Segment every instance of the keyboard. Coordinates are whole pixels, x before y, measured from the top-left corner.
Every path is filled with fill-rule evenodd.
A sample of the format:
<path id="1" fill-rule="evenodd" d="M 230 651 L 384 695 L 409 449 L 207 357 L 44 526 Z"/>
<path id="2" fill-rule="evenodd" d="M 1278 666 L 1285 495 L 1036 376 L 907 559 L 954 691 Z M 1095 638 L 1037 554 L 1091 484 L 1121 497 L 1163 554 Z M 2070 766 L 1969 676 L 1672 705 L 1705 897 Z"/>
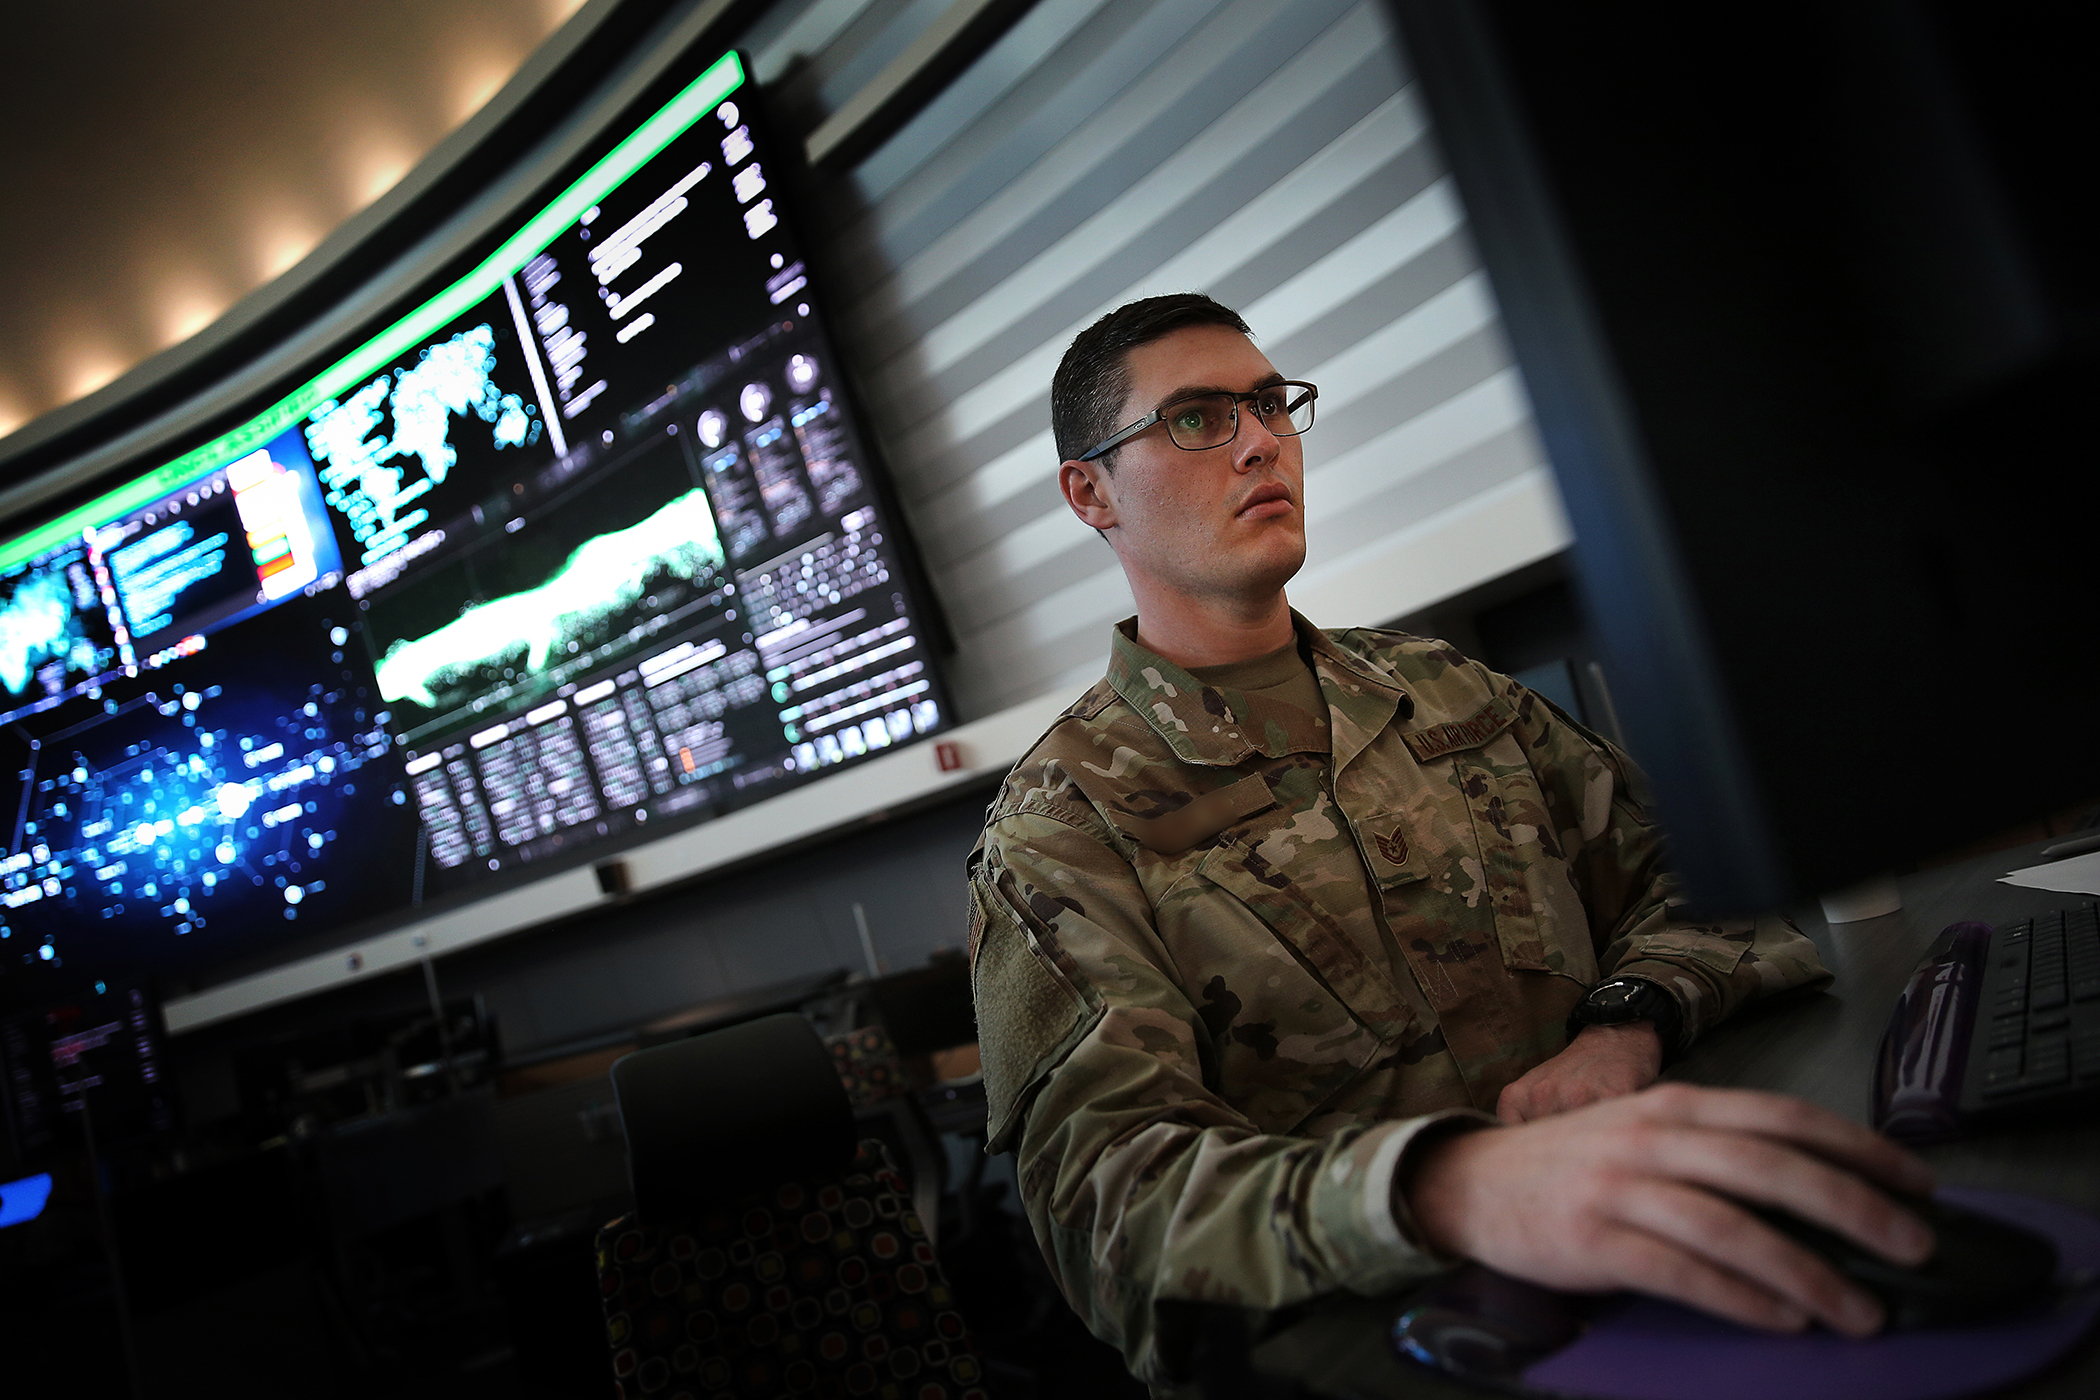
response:
<path id="1" fill-rule="evenodd" d="M 1959 922 L 1944 931 L 1915 971 L 1898 1002 L 1877 1058 L 1873 1108 L 1876 1127 L 1906 1141 L 1929 1141 L 2036 1117 L 2064 1122 L 2100 1111 L 2100 909 L 2088 903 L 1997 927 Z"/>

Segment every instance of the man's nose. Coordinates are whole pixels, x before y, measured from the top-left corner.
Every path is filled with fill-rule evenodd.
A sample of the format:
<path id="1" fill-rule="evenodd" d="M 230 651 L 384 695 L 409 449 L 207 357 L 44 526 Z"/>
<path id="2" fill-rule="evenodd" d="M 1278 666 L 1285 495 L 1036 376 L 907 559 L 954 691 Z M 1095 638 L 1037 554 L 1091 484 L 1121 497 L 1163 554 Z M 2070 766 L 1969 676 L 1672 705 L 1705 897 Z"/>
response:
<path id="1" fill-rule="evenodd" d="M 1275 462 L 1280 454 L 1281 441 L 1268 427 L 1262 418 L 1248 409 L 1243 408 L 1240 413 L 1239 429 L 1234 445 L 1234 467 L 1237 472 L 1245 473 Z"/>

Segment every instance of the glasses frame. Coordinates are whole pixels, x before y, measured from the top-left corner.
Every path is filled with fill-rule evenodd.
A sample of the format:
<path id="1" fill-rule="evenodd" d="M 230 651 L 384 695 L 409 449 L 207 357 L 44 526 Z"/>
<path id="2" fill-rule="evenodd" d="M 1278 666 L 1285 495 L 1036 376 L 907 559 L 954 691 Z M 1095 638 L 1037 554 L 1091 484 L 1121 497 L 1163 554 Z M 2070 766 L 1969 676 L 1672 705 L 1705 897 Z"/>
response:
<path id="1" fill-rule="evenodd" d="M 1083 462 L 1093 461 L 1120 446 L 1138 434 L 1164 421 L 1173 410 L 1192 400 L 1223 396 L 1229 398 L 1233 421 L 1232 433 L 1221 442 L 1203 447 L 1186 447 L 1174 440 L 1170 429 L 1169 440 L 1177 449 L 1192 452 L 1208 451 L 1235 442 L 1241 424 L 1240 405 L 1279 388 L 1305 389 L 1308 408 L 1317 404 L 1318 388 L 1307 381 L 1276 380 L 1242 393 L 1208 393 L 1187 395 L 1164 405 L 1107 437 L 1077 459 Z M 1305 429 L 1289 429 L 1289 417 L 1283 415 L 1286 431 L 1280 431 L 1264 422 L 1273 436 L 1280 438 L 1300 435 L 1313 425 L 1309 420 Z"/>

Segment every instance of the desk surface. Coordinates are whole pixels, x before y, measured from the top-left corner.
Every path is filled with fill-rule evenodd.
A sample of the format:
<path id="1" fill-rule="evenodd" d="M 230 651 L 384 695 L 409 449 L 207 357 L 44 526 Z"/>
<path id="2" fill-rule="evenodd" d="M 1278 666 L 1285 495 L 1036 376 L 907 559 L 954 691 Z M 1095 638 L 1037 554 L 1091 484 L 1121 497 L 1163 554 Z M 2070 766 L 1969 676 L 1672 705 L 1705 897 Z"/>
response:
<path id="1" fill-rule="evenodd" d="M 1872 1066 L 1881 1036 L 1900 992 L 1925 951 L 1946 925 L 1965 918 L 2000 923 L 2076 903 L 2079 897 L 1999 885 L 1996 876 L 2034 862 L 2042 843 L 1909 876 L 1900 882 L 1905 908 L 1882 918 L 1831 928 L 1813 911 L 1797 918 L 1837 978 L 1829 992 L 1783 998 L 1715 1029 L 1666 1076 L 1716 1086 L 1754 1088 L 1794 1094 L 1862 1123 L 1868 1119 Z M 1383 1300 L 1350 1298 L 1263 1342 L 1253 1356 L 1258 1370 L 1296 1378 L 1317 1394 L 1344 1397 L 1470 1397 L 1487 1393 L 1445 1382 L 1393 1360 L 1384 1336 L 1393 1308 Z M 2056 1128 L 2028 1127 L 1922 1149 L 1946 1184 L 1993 1187 L 2052 1197 L 2100 1214 L 2100 1123 Z M 2100 1344 L 2090 1339 L 2068 1363 L 2040 1379 L 2001 1394 L 2035 1400 L 2100 1395 Z"/>

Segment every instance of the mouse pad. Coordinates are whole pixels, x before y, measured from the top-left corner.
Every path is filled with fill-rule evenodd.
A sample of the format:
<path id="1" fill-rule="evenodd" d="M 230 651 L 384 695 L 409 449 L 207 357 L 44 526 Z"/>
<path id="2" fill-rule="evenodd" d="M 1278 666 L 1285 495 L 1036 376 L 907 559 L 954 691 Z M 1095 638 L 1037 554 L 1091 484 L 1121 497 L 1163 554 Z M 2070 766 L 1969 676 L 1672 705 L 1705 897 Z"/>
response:
<path id="1" fill-rule="evenodd" d="M 1578 1341 L 1523 1372 L 1524 1385 L 1538 1390 L 1613 1400 L 1770 1400 L 1935 1400 L 1987 1391 L 2034 1373 L 2068 1351 L 2100 1313 L 2100 1291 L 2088 1286 L 2041 1313 L 1971 1328 L 1904 1333 L 1856 1341 L 1823 1331 L 1778 1336 L 1757 1332 L 1668 1303 L 1639 1298 L 1597 1317 Z M 2030 1229 L 2053 1240 L 2060 1254 L 2060 1278 L 2100 1272 L 2100 1220 L 2068 1205 L 2012 1193 L 1966 1188 L 1944 1188 L 1940 1198 Z"/>

